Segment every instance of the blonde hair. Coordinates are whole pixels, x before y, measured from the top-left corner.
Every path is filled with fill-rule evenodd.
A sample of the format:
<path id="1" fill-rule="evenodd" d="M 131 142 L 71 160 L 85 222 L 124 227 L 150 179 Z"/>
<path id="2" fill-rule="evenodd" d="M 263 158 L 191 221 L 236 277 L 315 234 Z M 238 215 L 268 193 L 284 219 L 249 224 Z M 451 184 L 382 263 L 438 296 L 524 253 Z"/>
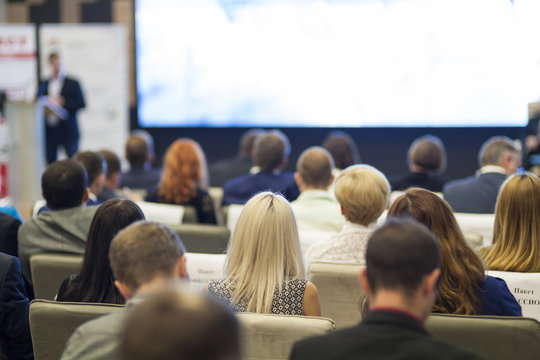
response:
<path id="1" fill-rule="evenodd" d="M 304 267 L 301 255 L 298 232 L 295 218 L 289 203 L 283 196 L 269 192 L 262 192 L 251 198 L 243 208 L 233 232 L 228 250 L 225 268 L 226 276 L 225 284 L 232 295 L 232 302 L 246 304 L 247 312 L 270 313 L 275 291 L 281 292 L 284 282 L 293 278 L 305 278 Z"/>
<path id="2" fill-rule="evenodd" d="M 386 207 L 390 190 L 389 182 L 383 173 L 371 166 L 367 165 L 354 165 L 344 170 L 336 180 L 335 194 L 338 201 L 345 211 L 347 219 L 351 222 L 363 225 L 368 225 L 376 221 L 383 212 Z"/>
<path id="3" fill-rule="evenodd" d="M 495 215 L 493 246 L 484 258 L 490 270 L 524 272 L 540 272 L 540 179 L 532 173 L 525 173 L 509 177 L 502 186 L 497 199 Z"/>

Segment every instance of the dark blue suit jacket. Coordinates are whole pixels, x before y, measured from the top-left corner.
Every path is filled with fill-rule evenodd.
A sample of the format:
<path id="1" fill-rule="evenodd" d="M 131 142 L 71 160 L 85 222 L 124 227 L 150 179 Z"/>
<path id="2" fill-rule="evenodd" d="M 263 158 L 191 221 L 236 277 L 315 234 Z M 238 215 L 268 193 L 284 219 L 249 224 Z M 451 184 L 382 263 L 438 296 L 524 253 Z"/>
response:
<path id="1" fill-rule="evenodd" d="M 223 205 L 234 204 L 244 204 L 254 195 L 263 191 L 268 191 L 280 193 L 289 201 L 295 200 L 299 194 L 299 190 L 297 186 L 292 173 L 260 172 L 256 174 L 248 174 L 226 181 L 223 186 L 224 195 L 223 196 Z"/>
<path id="2" fill-rule="evenodd" d="M 452 181 L 446 184 L 443 189 L 443 194 L 444 198 L 451 206 L 454 212 L 475 213 L 494 213 L 495 209 L 495 205 L 500 187 L 507 177 L 507 175 L 499 173 L 485 173 L 478 176 Z"/>
<path id="3" fill-rule="evenodd" d="M 25 293 L 25 286 L 21 271 L 21 266 L 19 260 L 15 257 L 0 252 L 0 359 L 2 355 L 11 360 L 26 359 L 33 359 L 32 345 L 28 321 L 29 301 Z"/>
<path id="4" fill-rule="evenodd" d="M 68 118 L 58 124 L 59 127 L 63 127 L 73 136 L 79 137 L 79 131 L 77 119 L 77 111 L 85 107 L 85 101 L 79 82 L 72 78 L 66 76 L 60 94 L 65 100 L 63 107 L 68 111 Z M 40 83 L 38 89 L 37 96 L 48 95 L 49 80 L 45 80 Z"/>

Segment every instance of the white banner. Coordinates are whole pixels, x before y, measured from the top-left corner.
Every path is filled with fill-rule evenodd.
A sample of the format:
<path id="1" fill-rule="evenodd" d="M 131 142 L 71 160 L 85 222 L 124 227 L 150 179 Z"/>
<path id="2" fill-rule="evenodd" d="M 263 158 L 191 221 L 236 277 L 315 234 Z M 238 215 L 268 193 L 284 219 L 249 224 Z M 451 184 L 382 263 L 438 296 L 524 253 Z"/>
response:
<path id="1" fill-rule="evenodd" d="M 14 101 L 32 101 L 35 97 L 37 89 L 36 45 L 35 30 L 34 25 L 14 25 L 2 24 L 0 27 L 0 91 L 6 92 L 8 99 Z"/>
<path id="2" fill-rule="evenodd" d="M 94 150 L 109 149 L 122 158 L 129 128 L 128 105 L 127 40 L 125 28 L 121 25 L 46 24 L 40 27 L 40 61 L 42 77 L 50 76 L 50 70 L 47 59 L 50 52 L 55 51 L 59 53 L 67 75 L 76 78 L 80 83 L 86 100 L 86 108 L 79 112 L 78 117 L 81 134 L 80 150 Z"/>

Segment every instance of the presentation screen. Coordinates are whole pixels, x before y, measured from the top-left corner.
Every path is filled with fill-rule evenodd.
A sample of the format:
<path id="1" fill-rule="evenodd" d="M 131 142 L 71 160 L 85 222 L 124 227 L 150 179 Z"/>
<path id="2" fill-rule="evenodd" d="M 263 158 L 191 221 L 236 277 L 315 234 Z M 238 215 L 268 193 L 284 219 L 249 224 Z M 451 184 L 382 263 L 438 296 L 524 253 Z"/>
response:
<path id="1" fill-rule="evenodd" d="M 540 1 L 530 0 L 136 0 L 136 43 L 138 114 L 140 125 L 150 127 L 419 127 L 522 126 L 528 122 L 527 104 L 540 98 L 540 27 L 536 16 L 540 11 Z"/>

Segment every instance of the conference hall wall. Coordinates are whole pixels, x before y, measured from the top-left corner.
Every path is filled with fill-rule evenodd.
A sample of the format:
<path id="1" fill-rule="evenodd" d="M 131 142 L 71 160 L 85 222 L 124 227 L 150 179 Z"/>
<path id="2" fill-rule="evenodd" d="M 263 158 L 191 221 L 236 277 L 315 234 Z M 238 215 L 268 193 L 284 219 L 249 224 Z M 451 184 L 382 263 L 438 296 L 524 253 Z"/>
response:
<path id="1" fill-rule="evenodd" d="M 237 2 L 225 0 L 215 1 L 176 1 L 156 0 L 152 1 L 136 0 L 81 0 L 65 1 L 53 0 L 33 1 L 7 0 L 7 21 L 14 23 L 124 23 L 129 31 L 130 107 L 131 128 L 139 127 L 141 123 L 147 126 L 147 130 L 154 135 L 156 142 L 156 150 L 159 160 L 169 144 L 177 137 L 192 137 L 201 143 L 207 154 L 208 161 L 212 162 L 235 154 L 238 139 L 243 131 L 252 125 L 245 122 L 245 117 L 240 116 L 241 121 L 227 125 L 227 121 L 234 117 L 215 120 L 214 127 L 201 127 L 196 121 L 185 126 L 185 119 L 180 116 L 191 117 L 190 112 L 179 116 L 177 122 L 163 127 L 164 123 L 148 121 L 147 112 L 151 107 L 137 109 L 137 90 L 135 84 L 139 80 L 139 99 L 147 99 L 141 84 L 141 78 L 145 73 L 144 65 L 148 62 L 141 50 L 141 34 L 137 34 L 138 58 L 136 62 L 135 35 L 135 11 L 137 7 L 137 31 L 144 30 L 144 23 L 140 25 L 141 9 L 159 10 L 160 6 L 167 7 L 208 5 L 206 9 L 197 8 L 198 13 L 211 12 L 223 23 L 223 34 L 228 34 L 228 26 L 232 23 L 236 28 L 250 26 L 255 23 L 266 34 L 264 26 L 275 26 L 272 17 L 265 14 L 278 14 L 287 30 L 278 34 L 281 43 L 287 40 L 288 34 L 298 30 L 295 26 L 298 21 L 291 20 L 291 13 L 301 17 L 303 26 L 302 32 L 296 32 L 290 37 L 308 44 L 304 37 L 315 29 L 326 38 L 335 33 L 344 34 L 341 28 L 335 28 L 328 14 L 338 15 L 347 12 L 360 11 L 359 16 L 364 16 L 363 21 L 355 21 L 355 18 L 347 19 L 355 30 L 357 26 L 373 26 L 372 34 L 380 34 L 376 30 L 386 23 L 368 23 L 367 14 L 372 18 L 380 15 L 391 19 L 402 26 L 399 32 L 403 34 L 401 40 L 388 31 L 383 34 L 385 41 L 391 41 L 385 61 L 395 55 L 399 59 L 405 59 L 401 68 L 385 78 L 381 89 L 357 88 L 351 89 L 369 97 L 374 93 L 384 94 L 387 89 L 398 101 L 393 101 L 390 95 L 386 100 L 380 97 L 370 103 L 377 104 L 386 101 L 385 107 L 375 108 L 374 112 L 368 103 L 346 111 L 341 107 L 335 107 L 335 113 L 331 105 L 326 107 L 312 106 L 312 114 L 285 113 L 276 112 L 278 121 L 272 122 L 271 116 L 264 117 L 267 111 L 252 116 L 258 119 L 257 124 L 266 128 L 281 127 L 291 140 L 292 146 L 292 156 L 289 166 L 292 170 L 297 156 L 306 147 L 320 144 L 328 132 L 336 127 L 349 133 L 357 142 L 363 161 L 379 168 L 389 175 L 399 173 L 406 170 L 406 151 L 409 144 L 415 137 L 428 133 L 439 136 L 447 146 L 448 158 L 447 177 L 454 178 L 472 174 L 477 167 L 476 154 L 482 142 L 489 137 L 495 135 L 507 135 L 513 138 L 523 138 L 523 129 L 515 125 L 524 125 L 527 120 L 527 102 L 536 100 L 536 96 L 530 96 L 517 111 L 518 115 L 500 106 L 501 101 L 481 93 L 475 101 L 492 104 L 491 114 L 496 109 L 492 122 L 487 114 L 482 114 L 484 123 L 480 124 L 456 117 L 458 123 L 435 126 L 425 121 L 430 126 L 422 126 L 422 122 L 415 122 L 415 110 L 414 98 L 408 102 L 409 97 L 417 91 L 425 91 L 423 86 L 414 87 L 416 79 L 423 79 L 413 73 L 407 73 L 409 67 L 406 63 L 416 59 L 414 53 L 426 50 L 421 46 L 449 38 L 464 40 L 468 37 L 462 32 L 448 34 L 446 28 L 440 28 L 440 33 L 434 32 L 432 38 L 409 44 L 396 52 L 392 50 L 405 40 L 420 31 L 421 26 L 414 26 L 415 22 L 427 26 L 423 19 L 422 14 L 426 9 L 417 10 L 413 8 L 415 1 L 307 1 L 280 1 L 281 8 L 273 8 L 270 1 L 254 2 Z M 492 23 L 493 33 L 477 35 L 478 47 L 487 46 L 488 50 L 496 48 L 491 37 L 501 35 L 495 30 L 501 28 L 507 32 L 514 31 L 515 16 L 519 16 L 530 3 L 524 0 L 487 2 L 478 0 L 450 2 L 445 0 L 434 1 L 429 11 L 436 15 L 445 11 L 447 18 L 450 10 L 466 6 L 470 15 L 480 11 L 482 7 L 490 6 L 495 14 L 505 21 L 504 26 Z M 496 79 L 488 79 L 494 66 L 492 61 L 484 63 L 473 60 L 478 70 L 486 79 L 485 86 L 493 88 L 500 84 L 506 84 L 501 92 L 509 95 L 502 98 L 516 97 L 512 93 L 533 93 L 528 86 L 514 86 L 515 69 L 498 67 L 499 75 Z M 460 107 L 453 98 L 449 97 L 446 101 L 443 97 L 437 104 L 436 115 L 455 114 Z M 369 67 L 378 57 L 362 56 L 366 53 L 351 52 L 349 57 L 357 61 L 368 59 L 361 73 L 351 74 L 353 79 L 364 77 L 372 71 Z M 359 36 L 358 40 L 370 51 L 379 51 L 379 47 L 385 47 L 371 38 Z M 453 80 L 454 74 L 439 67 L 439 72 L 435 73 L 441 81 Z M 347 84 L 338 82 L 326 73 L 319 76 L 323 84 Z M 315 46 L 294 57 L 301 64 L 307 62 L 301 57 L 318 50 Z M 399 78 L 398 86 L 407 91 L 398 98 L 391 82 Z M 316 98 L 301 98 L 302 104 L 319 105 L 323 102 Z M 474 15 L 461 21 L 461 27 L 474 26 Z M 384 127 L 378 126 L 376 112 L 385 113 Z M 461 86 L 466 91 L 473 91 L 476 87 L 474 81 Z M 324 20 L 326 27 L 313 29 L 318 18 Z M 361 118 L 364 126 L 360 127 L 355 126 L 354 116 Z M 431 61 L 428 65 L 433 66 L 433 54 L 429 53 L 422 58 Z M 354 34 L 345 34 L 344 42 L 355 40 Z M 500 42 L 517 43 L 506 36 L 502 36 Z M 238 44 L 226 43 L 228 49 L 239 49 Z M 180 14 L 186 18 L 189 8 L 184 8 Z M 331 91 L 321 95 L 328 99 L 333 96 Z M 299 81 L 292 84 L 296 90 L 303 82 Z M 420 69 L 426 64 L 416 64 L 413 69 Z M 191 32 L 187 38 L 193 39 L 196 32 Z M 304 73 L 305 65 L 302 69 L 302 75 L 309 77 L 310 73 Z M 469 50 L 474 51 L 477 46 L 474 42 Z M 475 127 L 461 127 L 463 123 L 472 125 Z M 364 113 L 355 113 L 358 108 L 363 109 Z M 451 15 L 457 18 L 461 14 L 456 12 Z M 359 29 L 366 33 L 370 33 L 369 29 Z M 193 115 L 191 121 L 202 116 Z M 351 119 L 346 119 L 344 115 L 351 114 Z M 178 21 L 180 27 L 187 21 Z M 437 50 L 437 47 L 430 47 L 429 51 Z M 337 52 L 350 50 L 337 48 Z M 256 3 L 260 3 L 264 6 L 254 7 Z M 330 39 L 329 44 L 339 43 Z M 421 114 L 416 120 L 420 119 L 426 114 Z M 406 123 L 399 123 L 401 117 Z M 184 51 L 175 47 L 174 51 Z M 379 80 L 380 76 L 374 76 L 375 80 Z M 313 126 L 309 126 L 309 121 L 313 121 Z M 294 50 L 294 46 L 289 45 L 290 49 Z M 280 48 L 271 47 L 273 51 Z M 184 33 L 173 33 L 177 36 Z M 344 99 L 341 95 L 335 98 Z M 489 126 L 498 123 L 497 127 Z M 527 24 L 526 20 L 519 24 Z M 515 103 L 511 103 L 515 111 Z M 223 60 L 231 61 L 230 57 Z M 464 60 L 459 58 L 455 62 Z M 536 73 L 530 77 L 537 77 Z M 394 127 L 403 125 L 407 127 Z"/>

